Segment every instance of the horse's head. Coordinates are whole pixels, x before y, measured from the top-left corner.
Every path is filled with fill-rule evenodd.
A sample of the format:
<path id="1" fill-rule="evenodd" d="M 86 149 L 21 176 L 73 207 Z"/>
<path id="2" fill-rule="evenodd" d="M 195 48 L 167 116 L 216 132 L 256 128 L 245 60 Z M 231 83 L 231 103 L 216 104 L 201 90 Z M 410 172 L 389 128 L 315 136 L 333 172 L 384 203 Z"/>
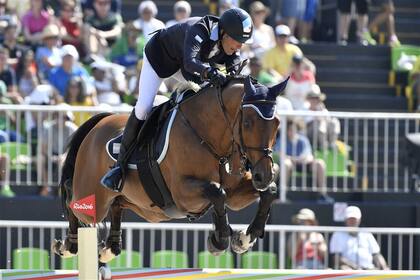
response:
<path id="1" fill-rule="evenodd" d="M 275 116 L 276 98 L 284 89 L 288 81 L 286 80 L 279 84 L 269 88 L 259 84 L 254 85 L 249 77 L 244 82 L 245 93 L 242 104 L 242 118 L 240 126 L 240 132 L 242 153 L 246 157 L 251 168 L 253 184 L 256 189 L 261 191 L 266 189 L 273 179 L 274 175 L 273 169 L 272 150 L 275 140 L 276 133 L 279 126 L 279 120 Z"/>

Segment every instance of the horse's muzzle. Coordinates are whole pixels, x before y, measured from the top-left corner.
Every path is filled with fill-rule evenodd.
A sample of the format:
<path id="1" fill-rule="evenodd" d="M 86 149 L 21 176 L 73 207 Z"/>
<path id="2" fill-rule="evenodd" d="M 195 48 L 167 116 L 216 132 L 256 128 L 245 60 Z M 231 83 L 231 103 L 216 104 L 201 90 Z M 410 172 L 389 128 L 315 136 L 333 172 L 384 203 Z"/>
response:
<path id="1" fill-rule="evenodd" d="M 252 174 L 252 182 L 255 189 L 259 191 L 263 191 L 267 190 L 268 187 L 271 182 L 273 181 L 274 177 L 274 172 L 272 171 L 268 173 L 259 172 L 257 171 L 253 171 Z"/>

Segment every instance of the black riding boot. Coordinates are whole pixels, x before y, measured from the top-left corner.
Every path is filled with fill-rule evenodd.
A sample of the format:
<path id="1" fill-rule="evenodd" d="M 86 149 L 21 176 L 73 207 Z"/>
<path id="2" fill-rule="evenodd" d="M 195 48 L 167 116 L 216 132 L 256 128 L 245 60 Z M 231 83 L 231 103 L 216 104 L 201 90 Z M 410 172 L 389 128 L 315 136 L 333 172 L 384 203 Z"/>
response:
<path id="1" fill-rule="evenodd" d="M 127 166 L 127 162 L 130 156 L 135 145 L 138 134 L 145 120 L 138 120 L 133 110 L 129 117 L 124 130 L 121 142 L 119 155 L 116 163 L 112 169 L 105 174 L 101 181 L 102 185 L 116 192 L 121 192 L 124 184 L 124 177 Z"/>

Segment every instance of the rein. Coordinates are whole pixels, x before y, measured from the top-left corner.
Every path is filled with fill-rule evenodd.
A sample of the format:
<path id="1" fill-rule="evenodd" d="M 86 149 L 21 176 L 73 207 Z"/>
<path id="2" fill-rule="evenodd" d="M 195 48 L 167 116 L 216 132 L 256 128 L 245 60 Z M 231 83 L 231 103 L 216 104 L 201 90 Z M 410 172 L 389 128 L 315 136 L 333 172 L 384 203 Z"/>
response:
<path id="1" fill-rule="evenodd" d="M 228 117 L 226 107 L 223 101 L 222 92 L 222 87 L 216 87 L 217 91 L 217 96 L 219 105 L 226 123 L 231 134 L 231 139 L 230 152 L 226 155 L 220 155 L 216 150 L 212 144 L 203 139 L 192 125 L 183 112 L 180 106 L 178 107 L 181 117 L 185 123 L 199 140 L 201 145 L 207 149 L 219 163 L 219 168 L 220 178 L 222 178 L 221 168 L 225 167 L 225 171 L 230 175 L 243 175 L 248 168 L 253 168 L 247 154 L 248 151 L 253 151 L 262 152 L 262 157 L 254 164 L 256 165 L 265 158 L 269 158 L 273 164 L 272 153 L 273 155 L 273 150 L 268 147 L 254 147 L 245 145 L 243 138 L 242 128 L 243 110 L 243 105 L 250 104 L 275 104 L 275 101 L 262 100 L 258 100 L 250 102 L 241 101 L 241 106 L 234 119 L 233 123 L 231 123 Z M 240 153 L 240 162 L 239 173 L 233 173 L 232 155 L 234 154 L 235 144 L 238 148 L 238 152 Z M 240 120 L 239 129 L 239 143 L 235 140 L 234 131 L 235 126 L 239 119 Z M 226 168 L 227 164 L 229 168 Z"/>

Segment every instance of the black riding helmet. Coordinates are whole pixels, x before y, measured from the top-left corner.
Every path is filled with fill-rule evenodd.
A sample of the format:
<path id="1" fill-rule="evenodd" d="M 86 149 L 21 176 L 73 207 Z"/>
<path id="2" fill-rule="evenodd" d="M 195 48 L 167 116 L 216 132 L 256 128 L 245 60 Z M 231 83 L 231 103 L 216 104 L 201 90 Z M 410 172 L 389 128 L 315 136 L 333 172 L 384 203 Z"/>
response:
<path id="1" fill-rule="evenodd" d="M 243 43 L 250 43 L 251 37 L 252 37 L 253 27 L 252 19 L 248 13 L 242 9 L 238 8 L 233 8 L 224 12 L 221 16 L 219 20 L 219 27 L 232 38 L 237 41 Z"/>

